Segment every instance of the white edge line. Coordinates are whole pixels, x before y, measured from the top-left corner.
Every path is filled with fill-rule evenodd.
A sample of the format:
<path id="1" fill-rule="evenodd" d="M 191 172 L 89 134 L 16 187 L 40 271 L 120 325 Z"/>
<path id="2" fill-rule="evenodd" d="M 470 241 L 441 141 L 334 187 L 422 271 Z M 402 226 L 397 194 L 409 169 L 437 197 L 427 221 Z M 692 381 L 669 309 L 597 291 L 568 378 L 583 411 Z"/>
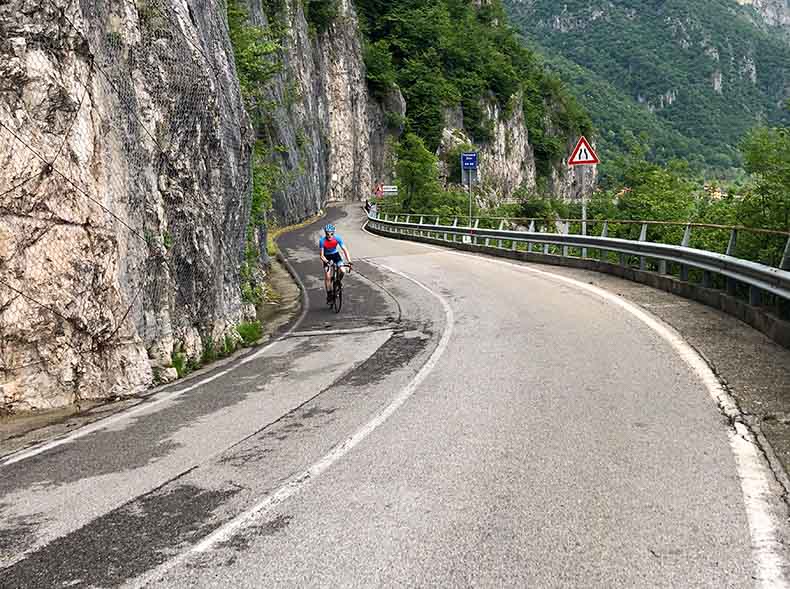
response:
<path id="1" fill-rule="evenodd" d="M 785 576 L 787 565 L 784 558 L 785 548 L 778 532 L 777 513 L 786 513 L 786 505 L 772 490 L 772 482 L 775 478 L 766 460 L 759 451 L 756 437 L 742 421 L 742 414 L 733 397 L 728 393 L 704 358 L 670 325 L 636 305 L 602 288 L 556 273 L 484 255 L 476 255 L 422 243 L 409 241 L 413 244 L 446 254 L 473 258 L 550 278 L 589 292 L 627 311 L 664 339 L 701 380 L 710 396 L 733 425 L 728 430 L 729 443 L 735 459 L 751 535 L 752 554 L 756 571 L 755 580 L 760 587 L 771 588 L 790 587 Z M 366 232 L 375 235 L 363 227 Z"/>
<path id="2" fill-rule="evenodd" d="M 445 327 L 442 337 L 431 355 L 415 376 L 386 407 L 353 434 L 308 468 L 290 478 L 285 484 L 250 508 L 223 525 L 186 551 L 164 563 L 136 580 L 131 586 L 136 588 L 143 587 L 158 580 L 173 568 L 181 564 L 191 557 L 206 552 L 227 541 L 234 535 L 264 515 L 274 507 L 300 492 L 305 487 L 347 454 L 392 416 L 415 392 L 417 388 L 432 371 L 447 348 L 453 331 L 455 321 L 452 309 L 443 297 L 415 279 L 383 264 L 374 264 L 381 268 L 412 282 L 430 294 L 441 303 L 445 314 Z"/>
<path id="3" fill-rule="evenodd" d="M 186 387 L 161 396 L 151 400 L 144 400 L 136 406 L 130 409 L 82 427 L 66 436 L 50 441 L 27 450 L 21 450 L 0 461 L 0 469 L 31 458 L 58 447 L 69 443 L 96 432 L 107 428 L 145 412 L 161 404 L 174 399 L 182 395 L 219 378 L 260 357 L 276 345 L 292 335 L 305 318 L 309 305 L 309 299 L 304 285 L 287 260 L 283 255 L 282 260 L 289 269 L 289 272 L 298 284 L 302 295 L 302 311 L 298 319 L 289 329 L 274 340 L 260 349 L 237 362 L 233 362 L 230 367 L 205 378 L 201 379 Z"/>

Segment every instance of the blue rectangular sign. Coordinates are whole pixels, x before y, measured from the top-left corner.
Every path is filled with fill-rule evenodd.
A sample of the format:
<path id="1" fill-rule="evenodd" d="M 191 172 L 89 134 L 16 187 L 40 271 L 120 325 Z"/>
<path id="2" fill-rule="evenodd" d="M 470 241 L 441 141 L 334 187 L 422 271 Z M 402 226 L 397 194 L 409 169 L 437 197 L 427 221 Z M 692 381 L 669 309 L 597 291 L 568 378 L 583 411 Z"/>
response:
<path id="1" fill-rule="evenodd" d="M 461 157 L 462 165 L 462 169 L 467 170 L 476 170 L 478 166 L 477 153 L 463 153 Z"/>

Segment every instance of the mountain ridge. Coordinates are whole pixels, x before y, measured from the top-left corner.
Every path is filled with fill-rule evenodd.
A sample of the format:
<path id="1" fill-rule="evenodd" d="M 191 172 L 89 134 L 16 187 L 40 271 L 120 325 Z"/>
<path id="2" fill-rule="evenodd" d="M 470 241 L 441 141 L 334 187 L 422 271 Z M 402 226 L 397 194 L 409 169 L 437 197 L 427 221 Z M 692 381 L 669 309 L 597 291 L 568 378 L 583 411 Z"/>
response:
<path id="1" fill-rule="evenodd" d="M 783 105 L 790 94 L 790 44 L 780 31 L 790 30 L 777 27 L 785 16 L 776 0 L 744 6 L 734 0 L 643 2 L 628 0 L 594 5 L 576 0 L 564 2 L 561 7 L 547 0 L 505 0 L 507 11 L 533 48 L 548 56 L 545 61 L 567 81 L 570 91 L 590 112 L 610 159 L 626 151 L 628 141 L 623 136 L 628 127 L 653 129 L 660 137 L 646 137 L 649 156 L 660 163 L 677 156 L 689 160 L 696 168 L 715 174 L 731 173 L 742 166 L 737 144 L 754 125 L 787 123 L 790 117 Z M 596 93 L 604 81 L 614 88 L 621 109 L 639 107 L 635 114 L 613 122 L 610 114 L 613 92 L 605 102 Z M 639 116 L 654 120 L 649 126 Z M 763 17 L 763 27 L 755 23 Z M 679 142 L 672 147 L 670 139 Z"/>

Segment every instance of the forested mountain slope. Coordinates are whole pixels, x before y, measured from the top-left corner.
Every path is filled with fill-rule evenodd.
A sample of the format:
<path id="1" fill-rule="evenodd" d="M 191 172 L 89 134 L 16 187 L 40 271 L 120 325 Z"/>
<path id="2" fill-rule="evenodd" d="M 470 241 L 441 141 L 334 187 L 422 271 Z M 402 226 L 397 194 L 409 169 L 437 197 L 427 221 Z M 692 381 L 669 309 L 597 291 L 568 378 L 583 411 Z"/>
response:
<path id="1" fill-rule="evenodd" d="M 751 2 L 731 0 L 674 0 L 662 1 L 622 0 L 615 2 L 592 3 L 575 0 L 558 3 L 548 0 L 504 0 L 509 13 L 527 39 L 547 55 L 549 64 L 570 84 L 570 89 L 590 112 L 600 132 L 604 156 L 609 158 L 627 149 L 632 138 L 644 132 L 641 142 L 649 144 L 651 157 L 660 162 L 676 156 L 688 160 L 698 168 L 721 172 L 741 165 L 738 145 L 747 131 L 760 124 L 786 124 L 790 116 L 783 106 L 790 93 L 790 48 L 783 25 L 790 21 L 790 10 L 784 11 L 781 3 L 786 0 Z"/>

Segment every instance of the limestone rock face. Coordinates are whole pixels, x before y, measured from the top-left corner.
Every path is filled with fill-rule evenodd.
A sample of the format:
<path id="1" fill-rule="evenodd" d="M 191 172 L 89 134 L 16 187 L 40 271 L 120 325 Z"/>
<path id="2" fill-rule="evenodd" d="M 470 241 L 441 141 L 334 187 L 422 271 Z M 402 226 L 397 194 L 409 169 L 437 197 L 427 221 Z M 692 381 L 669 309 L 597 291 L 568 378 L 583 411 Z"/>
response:
<path id="1" fill-rule="evenodd" d="M 790 2 L 787 0 L 736 0 L 739 4 L 753 6 L 755 9 L 769 25 L 781 27 L 790 35 Z"/>
<path id="2" fill-rule="evenodd" d="M 267 87 L 266 93 L 273 106 L 269 124 L 259 132 L 274 149 L 273 159 L 283 172 L 281 185 L 274 193 L 274 219 L 280 223 L 297 222 L 318 212 L 330 201 L 361 200 L 369 196 L 376 180 L 391 177 L 392 163 L 386 138 L 400 135 L 400 129 L 392 129 L 392 113 L 405 114 L 405 102 L 396 89 L 380 100 L 369 95 L 362 49 L 362 38 L 353 4 L 348 0 L 338 0 L 338 14 L 325 32 L 312 30 L 305 17 L 302 1 L 285 0 L 279 13 L 267 16 L 261 0 L 247 0 L 252 24 L 268 27 L 276 18 L 284 22 L 280 58 L 282 70 Z"/>
<path id="3" fill-rule="evenodd" d="M 437 154 L 440 160 L 440 171 L 446 179 L 453 176 L 452 166 L 460 165 L 454 157 L 460 146 L 471 147 L 479 153 L 479 168 L 475 181 L 475 187 L 478 203 L 485 206 L 495 206 L 513 201 L 515 191 L 523 187 L 529 191 L 537 188 L 537 172 L 534 151 L 529 141 L 529 133 L 524 119 L 522 96 L 514 96 L 507 112 L 503 113 L 497 103 L 492 101 L 483 104 L 483 109 L 492 131 L 490 141 L 473 146 L 473 141 L 463 125 L 463 113 L 460 108 L 448 109 L 445 115 L 445 127 Z M 597 170 L 593 167 L 579 167 L 572 169 L 567 166 L 567 162 L 563 160 L 552 167 L 547 187 L 551 195 L 568 200 L 577 200 L 592 194 L 597 183 Z M 572 153 L 575 143 L 568 143 L 567 148 L 568 158 Z"/>
<path id="4" fill-rule="evenodd" d="M 176 346 L 192 358 L 202 354 L 207 341 L 221 341 L 248 312 L 241 301 L 238 275 L 249 211 L 251 130 L 241 103 L 222 6 L 209 0 L 202 11 L 193 10 L 184 0 L 143 0 L 135 3 L 57 0 L 13 0 L 0 4 L 0 368 L 2 372 L 0 407 L 13 410 L 59 406 L 84 398 L 101 398 L 138 392 L 158 378 L 172 379 L 171 356 Z"/>

